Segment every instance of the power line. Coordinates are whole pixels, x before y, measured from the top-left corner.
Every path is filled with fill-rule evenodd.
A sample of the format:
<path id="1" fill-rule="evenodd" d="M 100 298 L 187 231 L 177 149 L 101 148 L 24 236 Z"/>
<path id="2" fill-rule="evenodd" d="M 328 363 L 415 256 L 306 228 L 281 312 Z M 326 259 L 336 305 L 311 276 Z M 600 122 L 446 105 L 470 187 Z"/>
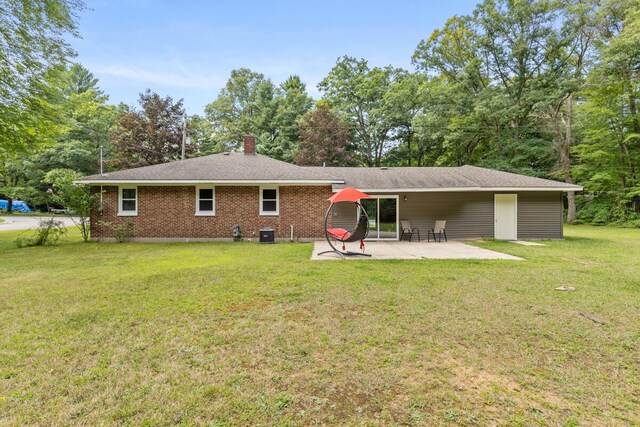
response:
<path id="1" fill-rule="evenodd" d="M 171 117 L 176 118 L 183 118 L 182 135 L 181 156 L 181 160 L 185 160 L 185 148 L 187 143 L 187 139 L 189 138 L 187 131 L 188 117 L 189 116 L 185 114 L 183 115 L 171 115 Z"/>

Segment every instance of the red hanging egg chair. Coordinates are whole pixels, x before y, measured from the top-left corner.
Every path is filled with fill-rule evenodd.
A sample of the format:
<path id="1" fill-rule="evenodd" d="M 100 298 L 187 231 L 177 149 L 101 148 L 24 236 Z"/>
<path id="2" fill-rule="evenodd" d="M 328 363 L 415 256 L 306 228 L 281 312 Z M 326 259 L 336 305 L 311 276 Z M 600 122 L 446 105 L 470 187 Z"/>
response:
<path id="1" fill-rule="evenodd" d="M 364 198 L 369 198 L 370 196 L 363 192 L 349 187 L 341 190 L 329 198 L 330 205 L 326 212 L 324 220 L 325 237 L 331 249 L 317 254 L 320 255 L 331 253 L 337 253 L 342 259 L 346 256 L 365 256 L 370 257 L 371 255 L 364 252 L 365 246 L 364 241 L 369 233 L 369 223 L 368 216 L 365 210 L 358 201 Z M 357 223 L 353 229 L 349 230 L 341 228 L 328 228 L 328 220 L 333 208 L 336 203 L 352 203 L 356 205 L 359 213 L 359 217 Z M 360 248 L 362 252 L 347 251 L 344 243 L 355 242 L 360 240 Z M 342 251 L 335 247 L 332 240 L 334 240 L 342 243 Z"/>

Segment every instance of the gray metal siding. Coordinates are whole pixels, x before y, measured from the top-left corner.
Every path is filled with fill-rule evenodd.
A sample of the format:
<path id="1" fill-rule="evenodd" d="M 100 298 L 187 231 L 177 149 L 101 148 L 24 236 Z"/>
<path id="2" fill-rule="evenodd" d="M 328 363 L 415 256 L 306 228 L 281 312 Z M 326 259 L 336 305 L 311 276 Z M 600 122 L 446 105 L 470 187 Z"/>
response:
<path id="1" fill-rule="evenodd" d="M 475 192 L 452 192 L 448 193 L 432 192 L 424 193 L 399 193 L 399 220 L 410 220 L 411 226 L 419 229 L 421 237 L 426 239 L 428 230 L 433 228 L 436 220 L 447 220 L 446 228 L 448 237 L 454 239 L 467 239 L 487 237 L 493 237 L 493 193 Z M 348 229 L 354 228 L 356 221 L 356 206 L 349 203 L 341 203 L 334 206 L 333 226 Z"/>
<path id="2" fill-rule="evenodd" d="M 399 193 L 399 220 L 410 220 L 412 227 L 419 228 L 421 237 L 426 239 L 427 231 L 433 227 L 436 220 L 447 220 L 446 228 L 448 237 L 455 239 L 494 238 L 494 192 L 426 192 L 424 193 Z M 561 192 L 519 192 L 518 197 L 518 238 L 543 239 L 562 239 L 562 217 L 563 209 Z M 349 203 L 341 203 L 334 206 L 333 226 L 348 229 L 354 228 L 356 221 L 356 206 Z"/>
<path id="3" fill-rule="evenodd" d="M 517 204 L 518 208 L 518 219 L 517 224 L 518 238 L 523 239 L 563 239 L 563 213 L 562 192 L 520 192 L 518 196 Z"/>

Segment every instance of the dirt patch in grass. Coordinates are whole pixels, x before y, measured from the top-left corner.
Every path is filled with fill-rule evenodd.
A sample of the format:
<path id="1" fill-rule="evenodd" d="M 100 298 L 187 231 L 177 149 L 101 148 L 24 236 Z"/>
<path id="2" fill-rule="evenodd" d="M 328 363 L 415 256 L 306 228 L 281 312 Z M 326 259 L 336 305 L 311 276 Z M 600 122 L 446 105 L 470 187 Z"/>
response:
<path id="1" fill-rule="evenodd" d="M 242 312 L 256 310 L 266 307 L 271 303 L 269 301 L 261 300 L 254 300 L 254 301 L 243 303 L 231 304 L 227 306 L 227 309 L 232 312 Z"/>
<path id="2" fill-rule="evenodd" d="M 491 392 L 497 388 L 499 389 L 517 393 L 521 391 L 521 387 L 512 379 L 506 376 L 479 370 L 469 366 L 462 366 L 458 364 L 454 364 L 451 369 L 455 376 L 454 385 L 460 391 L 472 390 L 478 393 Z"/>

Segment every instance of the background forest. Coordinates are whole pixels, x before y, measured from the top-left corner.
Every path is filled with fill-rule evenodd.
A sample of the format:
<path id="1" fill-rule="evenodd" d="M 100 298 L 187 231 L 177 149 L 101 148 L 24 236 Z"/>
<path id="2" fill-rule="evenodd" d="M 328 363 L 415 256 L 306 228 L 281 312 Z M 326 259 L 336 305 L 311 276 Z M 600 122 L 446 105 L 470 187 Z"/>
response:
<path id="1" fill-rule="evenodd" d="M 232 71 L 225 86 L 200 116 L 187 116 L 181 101 L 146 90 L 139 95 L 139 105 L 112 105 L 91 71 L 72 61 L 74 53 L 64 37 L 77 34 L 77 13 L 85 7 L 80 0 L 35 1 L 7 0 L 0 9 L 0 171 L 0 198 L 20 199 L 45 210 L 49 203 L 50 177 L 69 169 L 78 175 L 99 173 L 101 151 L 105 171 L 179 160 L 184 128 L 188 136 L 187 157 L 240 149 L 243 134 L 256 135 L 260 154 L 301 165 L 400 166 L 453 166 L 469 164 L 579 184 L 586 190 L 578 196 L 567 194 L 567 220 L 596 224 L 617 224 L 640 227 L 640 118 L 637 111 L 640 92 L 640 3 L 636 0 L 572 0 L 568 1 L 488 0 L 478 4 L 472 15 L 451 17 L 442 27 L 417 44 L 412 60 L 414 70 L 370 66 L 366 60 L 343 55 L 318 85 L 323 99 L 313 100 L 298 75 L 276 83 L 257 71 L 241 68 Z"/>

